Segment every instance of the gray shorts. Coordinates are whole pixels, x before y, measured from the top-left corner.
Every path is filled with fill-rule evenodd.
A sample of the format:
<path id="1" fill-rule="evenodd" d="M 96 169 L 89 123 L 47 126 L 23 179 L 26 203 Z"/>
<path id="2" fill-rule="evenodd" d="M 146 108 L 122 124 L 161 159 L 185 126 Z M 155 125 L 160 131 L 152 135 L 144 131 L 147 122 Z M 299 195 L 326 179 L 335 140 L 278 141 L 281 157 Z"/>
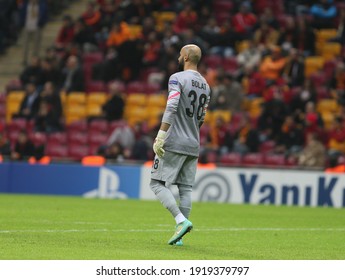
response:
<path id="1" fill-rule="evenodd" d="M 194 183 L 197 168 L 198 158 L 194 156 L 186 155 L 165 151 L 165 154 L 163 158 L 160 158 L 156 155 L 153 162 L 151 173 L 151 178 L 157 180 L 166 182 L 172 184 L 178 184 L 193 185 Z"/>

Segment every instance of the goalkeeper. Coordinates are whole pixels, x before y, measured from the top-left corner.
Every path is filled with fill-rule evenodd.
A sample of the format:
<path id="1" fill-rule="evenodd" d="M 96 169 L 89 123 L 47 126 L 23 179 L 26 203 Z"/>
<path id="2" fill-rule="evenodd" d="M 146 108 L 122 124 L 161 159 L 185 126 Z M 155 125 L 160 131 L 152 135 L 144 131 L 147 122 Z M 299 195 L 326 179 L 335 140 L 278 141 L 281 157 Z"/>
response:
<path id="1" fill-rule="evenodd" d="M 152 166 L 150 187 L 155 194 L 164 206 L 168 209 L 175 219 L 176 223 L 175 233 L 167 243 L 171 245 L 182 245 L 182 237 L 193 228 L 193 224 L 188 220 L 191 209 L 191 202 L 192 186 L 194 183 L 198 160 L 200 143 L 199 138 L 199 130 L 204 121 L 205 115 L 210 98 L 210 88 L 206 81 L 196 69 L 201 58 L 201 51 L 199 47 L 195 45 L 186 45 L 181 49 L 178 61 L 180 72 L 171 75 L 168 84 L 168 98 L 160 129 L 153 145 L 153 149 L 156 155 Z M 176 184 L 179 191 L 179 206 L 168 186 L 172 184 Z"/>

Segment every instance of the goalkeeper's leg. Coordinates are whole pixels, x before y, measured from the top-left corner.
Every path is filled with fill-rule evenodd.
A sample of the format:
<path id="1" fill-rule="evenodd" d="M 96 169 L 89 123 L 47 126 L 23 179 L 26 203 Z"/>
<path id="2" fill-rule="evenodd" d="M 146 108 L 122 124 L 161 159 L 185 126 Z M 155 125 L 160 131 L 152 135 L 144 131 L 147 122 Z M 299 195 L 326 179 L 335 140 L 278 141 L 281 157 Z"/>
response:
<path id="1" fill-rule="evenodd" d="M 158 198 L 165 208 L 169 209 L 168 210 L 172 215 L 175 219 L 177 224 L 178 224 L 186 220 L 185 216 L 182 214 L 173 195 L 169 189 L 164 185 L 164 182 L 153 179 L 151 179 L 150 186 L 152 190 Z"/>
<path id="2" fill-rule="evenodd" d="M 191 198 L 192 190 L 192 186 L 190 185 L 179 184 L 178 187 L 179 192 L 180 202 L 179 208 L 182 213 L 187 219 L 189 218 L 192 206 Z"/>

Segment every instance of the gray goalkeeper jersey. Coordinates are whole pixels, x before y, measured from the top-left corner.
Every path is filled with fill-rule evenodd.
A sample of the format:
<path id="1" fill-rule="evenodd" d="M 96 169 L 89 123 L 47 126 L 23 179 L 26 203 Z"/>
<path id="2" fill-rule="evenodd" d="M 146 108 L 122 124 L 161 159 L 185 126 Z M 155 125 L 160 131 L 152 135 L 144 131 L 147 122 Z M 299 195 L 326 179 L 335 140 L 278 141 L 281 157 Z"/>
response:
<path id="1" fill-rule="evenodd" d="M 171 125 L 167 133 L 165 142 L 163 148 L 168 151 L 195 156 L 199 156 L 200 139 L 199 132 L 199 128 L 203 123 L 210 98 L 210 88 L 206 81 L 199 72 L 192 70 L 181 71 L 170 76 L 168 87 L 169 92 L 166 109 L 165 110 L 162 121 Z"/>

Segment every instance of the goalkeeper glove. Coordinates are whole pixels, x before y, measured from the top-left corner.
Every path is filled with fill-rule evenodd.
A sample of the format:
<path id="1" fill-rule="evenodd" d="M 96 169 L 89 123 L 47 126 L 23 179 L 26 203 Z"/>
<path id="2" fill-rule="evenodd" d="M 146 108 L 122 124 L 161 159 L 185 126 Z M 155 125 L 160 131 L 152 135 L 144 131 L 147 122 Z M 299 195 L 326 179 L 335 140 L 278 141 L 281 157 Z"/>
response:
<path id="1" fill-rule="evenodd" d="M 159 131 L 153 145 L 153 149 L 156 155 L 160 158 L 164 157 L 165 151 L 163 148 L 163 147 L 165 140 L 166 135 L 166 131 L 160 130 Z"/>

